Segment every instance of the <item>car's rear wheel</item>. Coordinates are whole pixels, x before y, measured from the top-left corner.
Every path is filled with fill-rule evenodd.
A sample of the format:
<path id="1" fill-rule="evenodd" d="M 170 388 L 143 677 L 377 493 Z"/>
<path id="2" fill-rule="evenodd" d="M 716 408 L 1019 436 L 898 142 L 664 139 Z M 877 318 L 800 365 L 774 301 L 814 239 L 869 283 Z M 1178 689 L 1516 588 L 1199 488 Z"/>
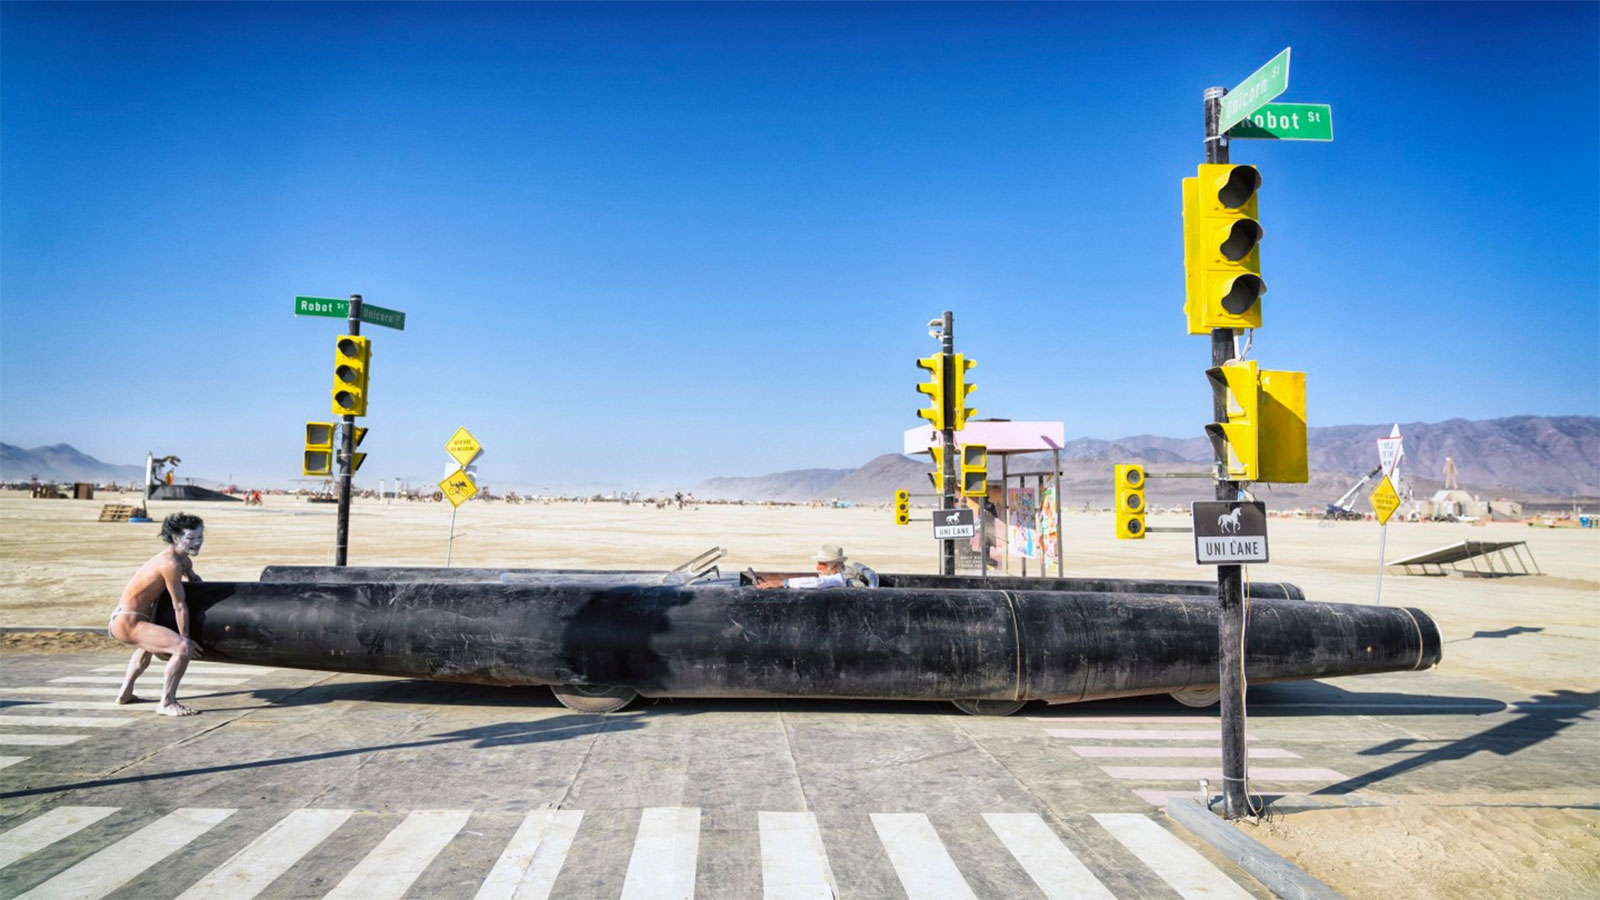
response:
<path id="1" fill-rule="evenodd" d="M 1170 696 L 1181 704 L 1193 708 L 1204 708 L 1216 705 L 1220 700 L 1220 690 L 1218 686 L 1191 688 L 1170 692 Z"/>
<path id="2" fill-rule="evenodd" d="M 951 701 L 959 710 L 970 715 L 979 716 L 1008 716 L 1018 711 L 1025 705 L 1026 701 L 1019 701 L 984 699 L 963 699 Z"/>
<path id="3" fill-rule="evenodd" d="M 619 711 L 638 697 L 636 691 L 629 687 L 601 685 L 567 684 L 551 686 L 552 692 L 562 705 L 576 712 L 591 714 L 603 714 Z"/>

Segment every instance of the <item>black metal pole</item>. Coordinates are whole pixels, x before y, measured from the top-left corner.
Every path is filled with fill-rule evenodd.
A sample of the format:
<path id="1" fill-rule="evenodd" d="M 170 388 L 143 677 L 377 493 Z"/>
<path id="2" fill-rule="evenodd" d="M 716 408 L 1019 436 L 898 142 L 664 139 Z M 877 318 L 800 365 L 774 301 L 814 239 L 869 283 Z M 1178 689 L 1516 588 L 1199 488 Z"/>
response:
<path id="1" fill-rule="evenodd" d="M 341 432 L 341 444 L 338 456 L 339 466 L 339 485 L 336 533 L 335 566 L 347 566 L 349 518 L 353 467 L 355 415 L 344 415 Z M 349 297 L 348 322 L 348 335 L 360 335 L 360 309 L 362 298 L 358 293 Z"/>
<path id="2" fill-rule="evenodd" d="M 942 331 L 943 379 L 942 401 L 944 412 L 944 427 L 942 434 L 943 474 L 941 509 L 954 509 L 959 475 L 954 441 L 955 429 L 955 392 L 962 375 L 955 370 L 953 331 L 953 311 L 943 311 Z M 955 541 L 948 539 L 941 541 L 941 574 L 951 576 L 955 575 Z M 980 532 L 980 552 L 982 552 L 982 541 Z"/>
<path id="3" fill-rule="evenodd" d="M 1219 685 L 1224 814 L 1229 819 L 1250 813 L 1246 788 L 1246 757 L 1244 720 L 1243 637 L 1244 627 L 1242 569 L 1239 565 L 1221 565 L 1217 571 L 1219 604 L 1217 626 L 1219 653 Z M 1227 139 L 1220 131 L 1220 101 L 1227 91 L 1222 86 L 1204 90 L 1205 162 L 1216 164 L 1226 163 L 1230 160 Z M 1238 498 L 1238 484 L 1227 479 L 1227 449 L 1224 443 L 1218 442 L 1215 499 L 1232 501 Z M 1211 366 L 1221 366 L 1235 356 L 1233 329 L 1213 329 L 1211 336 Z M 1213 421 L 1226 423 L 1228 410 L 1225 386 L 1213 385 Z"/>

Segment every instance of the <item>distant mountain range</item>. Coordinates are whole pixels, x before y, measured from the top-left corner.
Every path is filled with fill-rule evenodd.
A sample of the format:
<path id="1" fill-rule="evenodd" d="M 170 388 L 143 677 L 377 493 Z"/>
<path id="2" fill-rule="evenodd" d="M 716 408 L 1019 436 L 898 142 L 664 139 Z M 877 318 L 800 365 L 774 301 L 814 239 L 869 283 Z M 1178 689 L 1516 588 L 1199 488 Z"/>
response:
<path id="1" fill-rule="evenodd" d="M 1401 472 L 1423 496 L 1442 486 L 1445 457 L 1455 460 L 1460 485 L 1479 494 L 1525 499 L 1600 496 L 1600 416 L 1516 417 L 1479 421 L 1454 419 L 1438 423 L 1400 423 L 1406 453 Z M 694 486 L 695 497 L 707 499 L 883 502 L 898 488 L 909 488 L 915 493 L 931 492 L 928 458 L 886 453 L 853 470 L 808 469 L 752 477 L 711 479 Z M 1135 461 L 1161 471 L 1207 471 L 1213 453 L 1208 439 L 1140 435 L 1109 441 L 1081 437 L 1067 442 L 1062 450 L 1063 490 L 1070 504 L 1110 502 L 1112 464 Z M 1336 499 L 1377 464 L 1376 439 L 1390 434 L 1391 425 L 1350 425 L 1308 429 L 1308 453 L 1313 476 L 1308 484 L 1263 486 L 1257 496 L 1294 504 L 1322 504 Z M 1154 479 L 1150 485 L 1151 502 L 1165 503 L 1206 494 L 1210 486 L 1199 479 Z M 1044 453 L 1010 457 L 1005 463 L 1010 473 L 1048 471 L 1051 459 Z M 1000 473 L 1000 460 L 990 457 L 991 479 Z"/>
<path id="2" fill-rule="evenodd" d="M 1402 471 L 1421 497 L 1442 486 L 1445 457 L 1454 458 L 1462 488 L 1484 496 L 1532 500 L 1600 496 L 1600 416 L 1516 417 L 1477 421 L 1454 419 L 1437 423 L 1401 423 L 1406 448 Z M 856 502 L 885 502 L 897 488 L 930 495 L 928 458 L 884 453 L 856 469 L 802 469 L 749 477 L 716 477 L 695 484 L 691 491 L 700 499 L 801 502 L 834 499 Z M 1206 439 L 1140 435 L 1110 441 L 1087 438 L 1070 439 L 1062 449 L 1063 489 L 1069 505 L 1106 505 L 1111 499 L 1111 466 L 1119 462 L 1141 462 L 1157 472 L 1207 472 L 1213 450 Z M 1336 499 L 1378 463 L 1374 440 L 1389 433 L 1391 425 L 1349 425 L 1308 429 L 1308 450 L 1312 475 L 1309 484 L 1262 486 L 1256 495 L 1281 505 L 1321 505 Z M 25 449 L 0 442 L 0 481 L 15 482 L 31 480 L 139 483 L 143 477 L 143 465 L 110 465 L 63 444 Z M 1150 482 L 1150 502 L 1167 504 L 1206 495 L 1210 488 L 1204 479 L 1154 479 Z M 1004 464 L 1010 473 L 1049 471 L 1048 453 L 1010 456 Z M 991 479 L 1001 474 L 1001 460 L 990 457 Z M 180 481 L 214 486 L 215 482 L 182 476 Z"/>
<path id="3" fill-rule="evenodd" d="M 144 479 L 144 465 L 117 465 L 105 463 L 64 443 L 26 449 L 0 442 L 0 482 L 24 482 L 36 479 L 42 482 L 78 482 L 140 484 Z"/>

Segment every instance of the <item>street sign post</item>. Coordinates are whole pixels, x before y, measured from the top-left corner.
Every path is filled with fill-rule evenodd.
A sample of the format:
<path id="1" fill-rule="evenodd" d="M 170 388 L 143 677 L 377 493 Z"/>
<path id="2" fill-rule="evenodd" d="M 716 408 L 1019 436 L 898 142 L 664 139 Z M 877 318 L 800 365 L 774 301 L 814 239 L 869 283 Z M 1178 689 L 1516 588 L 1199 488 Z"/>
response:
<path id="1" fill-rule="evenodd" d="M 1227 501 L 1196 501 L 1191 504 L 1196 563 L 1200 565 L 1235 565 L 1268 562 L 1267 522 L 1264 502 L 1231 500 Z"/>
<path id="2" fill-rule="evenodd" d="M 1283 93 L 1288 85 L 1291 48 L 1285 48 L 1282 52 L 1246 78 L 1221 98 L 1218 131 L 1225 132 L 1254 112 Z"/>
<path id="3" fill-rule="evenodd" d="M 366 339 L 360 337 L 361 324 L 365 322 L 399 330 L 404 330 L 405 313 L 365 303 L 360 294 L 351 294 L 348 299 L 295 296 L 294 315 L 346 319 L 348 340 L 340 338 L 340 354 L 344 354 L 348 343 L 360 357 L 337 356 L 336 385 L 339 389 L 333 397 L 335 413 L 341 413 L 340 442 L 335 458 L 338 463 L 338 506 L 336 521 L 334 564 L 341 567 L 347 565 L 349 513 L 353 475 L 364 461 L 366 454 L 355 452 L 366 429 L 357 429 L 354 423 L 357 416 L 366 414 L 366 364 L 369 345 Z M 341 381 L 348 378 L 354 378 L 341 388 Z M 349 386 L 359 384 L 359 390 Z M 314 461 L 309 455 L 306 462 Z"/>
<path id="4" fill-rule="evenodd" d="M 1233 139 L 1261 139 L 1319 141 L 1324 142 L 1333 140 L 1331 106 L 1324 104 L 1267 103 L 1251 113 L 1227 131 L 1227 136 Z"/>
<path id="5" fill-rule="evenodd" d="M 1388 474 L 1384 475 L 1371 493 L 1368 499 L 1380 524 L 1380 549 L 1378 565 L 1377 584 L 1375 595 L 1375 605 L 1381 605 L 1381 590 L 1384 572 L 1386 548 L 1387 522 L 1401 504 L 1401 499 Z M 1395 441 L 1398 449 L 1399 438 L 1390 438 Z M 1398 459 L 1388 461 L 1391 467 Z M 1380 439 L 1379 443 L 1381 449 L 1385 439 Z"/>
<path id="6" fill-rule="evenodd" d="M 976 535 L 975 517 L 972 509 L 942 509 L 934 512 L 932 520 L 935 540 L 952 540 L 960 538 L 970 538 Z"/>
<path id="7" fill-rule="evenodd" d="M 448 474 L 438 485 L 444 496 L 452 503 L 452 511 L 449 536 L 447 543 L 446 567 L 450 566 L 453 550 L 454 524 L 459 505 L 480 491 L 476 484 L 476 466 L 469 465 L 483 453 L 483 446 L 463 426 L 458 429 L 447 442 L 446 449 L 456 465 L 447 469 Z"/>
<path id="8" fill-rule="evenodd" d="M 294 314 L 306 316 L 319 316 L 341 318 L 349 318 L 349 301 L 340 299 L 296 296 Z M 404 331 L 406 313 L 400 311 L 392 310 L 363 302 L 358 312 L 359 321 Z"/>

